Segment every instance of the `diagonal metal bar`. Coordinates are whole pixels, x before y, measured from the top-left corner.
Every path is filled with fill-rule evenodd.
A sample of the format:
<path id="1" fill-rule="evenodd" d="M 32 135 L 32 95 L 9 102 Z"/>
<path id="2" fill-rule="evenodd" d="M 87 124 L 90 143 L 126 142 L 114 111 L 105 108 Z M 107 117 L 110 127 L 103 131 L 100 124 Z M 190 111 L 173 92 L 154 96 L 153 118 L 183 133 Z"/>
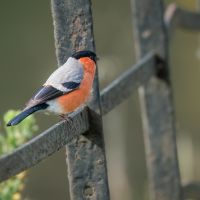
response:
<path id="1" fill-rule="evenodd" d="M 194 12 L 183 9 L 179 7 L 174 3 L 172 3 L 166 8 L 165 15 L 165 22 L 167 26 L 169 29 L 173 29 L 173 27 L 178 27 L 186 29 L 195 30 L 200 30 L 200 13 L 198 12 Z"/>
<path id="2" fill-rule="evenodd" d="M 65 145 L 71 141 L 75 137 L 83 133 L 89 129 L 88 119 L 88 115 L 87 108 L 83 110 L 75 113 L 71 116 L 72 120 L 72 123 L 65 122 L 61 122 L 53 126 L 44 132 L 34 138 L 25 144 L 18 148 L 13 152 L 0 158 L 0 182 L 5 180 L 35 165 L 52 154 L 60 149 Z M 153 53 L 149 53 L 139 62 L 135 65 L 126 71 L 120 76 L 116 79 L 101 92 L 102 111 L 103 115 L 104 115 L 113 109 L 125 99 L 129 97 L 139 86 L 145 84 L 155 73 L 155 69 L 156 57 Z"/>
<path id="3" fill-rule="evenodd" d="M 155 54 L 151 53 L 149 53 L 135 65 L 126 71 L 109 85 L 104 89 L 102 90 L 101 94 L 101 98 L 102 112 L 104 116 L 106 114 L 113 109 L 118 105 L 125 99 L 130 96 L 133 92 L 137 90 L 139 86 L 145 84 L 156 72 L 156 68 L 155 68 L 157 60 Z"/>
<path id="4" fill-rule="evenodd" d="M 81 134 L 89 129 L 88 118 L 88 113 L 86 108 L 80 112 L 75 113 L 71 116 L 72 122 L 63 121 L 53 126 L 41 134 L 37 136 L 25 144 L 15 150 L 14 152 L 4 156 L 0 160 L 0 181 L 6 180 L 10 177 L 19 173 L 33 166 L 45 158 L 49 156 L 60 149 L 64 145 L 71 141 L 74 137 Z"/>

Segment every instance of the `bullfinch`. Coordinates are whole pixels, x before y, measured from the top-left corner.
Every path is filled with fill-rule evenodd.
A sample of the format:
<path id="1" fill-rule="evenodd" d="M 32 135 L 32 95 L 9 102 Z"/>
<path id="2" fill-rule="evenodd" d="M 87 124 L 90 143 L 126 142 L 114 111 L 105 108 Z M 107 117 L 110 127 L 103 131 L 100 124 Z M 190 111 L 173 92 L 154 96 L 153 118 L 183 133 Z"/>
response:
<path id="1" fill-rule="evenodd" d="M 11 126 L 16 125 L 33 113 L 40 110 L 46 110 L 57 114 L 62 116 L 70 113 L 74 111 L 84 104 L 89 98 L 92 88 L 96 67 L 96 63 L 97 57 L 95 53 L 91 51 L 86 50 L 82 51 L 79 51 L 73 54 L 68 59 L 65 64 L 64 64 L 52 73 L 45 83 L 43 85 L 29 101 L 23 111 L 8 122 L 6 126 Z"/>

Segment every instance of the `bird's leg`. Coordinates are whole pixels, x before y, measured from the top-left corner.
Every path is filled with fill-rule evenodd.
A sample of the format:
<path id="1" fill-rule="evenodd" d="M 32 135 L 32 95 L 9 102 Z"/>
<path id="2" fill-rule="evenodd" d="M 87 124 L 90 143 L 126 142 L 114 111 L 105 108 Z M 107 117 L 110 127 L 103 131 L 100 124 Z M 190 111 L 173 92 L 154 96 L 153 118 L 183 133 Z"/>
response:
<path id="1" fill-rule="evenodd" d="M 62 120 L 66 120 L 66 115 L 64 114 L 59 114 L 59 115 L 61 119 Z"/>
<path id="2" fill-rule="evenodd" d="M 72 118 L 67 114 L 62 114 L 58 115 L 62 118 L 60 119 L 63 120 L 67 122 L 72 123 Z"/>

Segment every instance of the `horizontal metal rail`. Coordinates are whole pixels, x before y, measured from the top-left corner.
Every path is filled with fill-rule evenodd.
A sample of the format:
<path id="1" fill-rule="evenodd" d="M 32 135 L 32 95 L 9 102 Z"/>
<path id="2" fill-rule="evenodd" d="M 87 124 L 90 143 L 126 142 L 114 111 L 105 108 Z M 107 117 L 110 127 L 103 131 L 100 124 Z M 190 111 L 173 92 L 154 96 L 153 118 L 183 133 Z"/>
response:
<path id="1" fill-rule="evenodd" d="M 13 152 L 0 158 L 0 182 L 7 179 L 12 176 L 17 174 L 33 166 L 42 160 L 51 155 L 73 139 L 75 136 L 83 133 L 89 129 L 88 116 L 87 108 L 79 112 L 74 113 L 69 121 L 63 121 L 56 124 L 50 128 L 34 138 L 25 144 L 18 148 Z"/>
<path id="2" fill-rule="evenodd" d="M 200 198 L 200 182 L 189 182 L 191 183 L 184 184 L 182 188 L 183 188 L 183 199 L 194 199 L 199 200 Z"/>
<path id="3" fill-rule="evenodd" d="M 52 154 L 60 149 L 69 142 L 71 141 L 71 139 L 89 130 L 89 117 L 88 112 L 86 107 L 81 111 L 75 112 L 70 116 L 71 120 L 69 121 L 63 121 L 53 126 L 17 149 L 13 152 L 0 158 L 0 182 L 5 180 L 35 165 Z M 146 83 L 156 72 L 156 61 L 157 59 L 154 53 L 150 53 L 143 58 L 140 62 L 129 69 L 120 76 L 115 80 L 101 92 L 101 99 L 103 114 L 104 115 L 110 111 L 114 108 L 130 95 L 141 85 Z"/>
<path id="4" fill-rule="evenodd" d="M 170 29 L 174 27 L 179 27 L 184 29 L 195 30 L 200 30 L 200 13 L 198 12 L 194 12 L 183 9 L 179 7 L 174 3 L 172 3 L 166 8 L 165 15 L 165 22 L 168 28 Z"/>

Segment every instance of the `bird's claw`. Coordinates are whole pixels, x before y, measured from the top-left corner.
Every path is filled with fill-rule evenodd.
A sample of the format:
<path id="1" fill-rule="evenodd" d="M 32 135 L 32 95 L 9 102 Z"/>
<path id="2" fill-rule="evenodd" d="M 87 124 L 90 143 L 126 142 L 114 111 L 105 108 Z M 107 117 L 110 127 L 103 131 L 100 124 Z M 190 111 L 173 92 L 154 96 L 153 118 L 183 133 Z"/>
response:
<path id="1" fill-rule="evenodd" d="M 61 114 L 60 116 L 62 121 L 63 120 L 71 124 L 73 120 L 72 119 L 69 115 L 65 114 Z"/>

